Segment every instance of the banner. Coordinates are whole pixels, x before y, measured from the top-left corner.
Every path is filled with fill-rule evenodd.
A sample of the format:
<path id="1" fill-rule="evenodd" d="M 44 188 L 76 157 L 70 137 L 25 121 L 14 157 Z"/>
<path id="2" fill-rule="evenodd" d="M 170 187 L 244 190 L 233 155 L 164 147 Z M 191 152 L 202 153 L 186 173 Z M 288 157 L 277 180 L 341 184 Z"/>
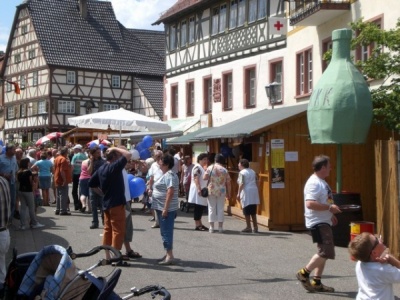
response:
<path id="1" fill-rule="evenodd" d="M 269 29 L 269 33 L 272 35 L 286 35 L 287 33 L 287 19 L 283 17 L 280 18 L 276 17 L 270 17 L 268 20 Z"/>

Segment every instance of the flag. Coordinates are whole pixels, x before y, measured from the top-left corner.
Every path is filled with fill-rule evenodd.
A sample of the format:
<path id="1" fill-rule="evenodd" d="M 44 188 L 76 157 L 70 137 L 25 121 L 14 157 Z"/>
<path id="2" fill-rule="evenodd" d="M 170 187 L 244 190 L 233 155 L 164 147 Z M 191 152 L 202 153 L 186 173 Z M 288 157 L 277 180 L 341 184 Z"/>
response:
<path id="1" fill-rule="evenodd" d="M 269 33 L 272 35 L 286 35 L 287 33 L 287 19 L 283 17 L 270 17 L 268 20 L 269 29 Z"/>
<path id="2" fill-rule="evenodd" d="M 7 81 L 9 80 L 5 81 L 10 84 L 13 84 L 15 89 L 15 93 L 18 94 L 20 94 L 20 88 L 17 82 Z"/>

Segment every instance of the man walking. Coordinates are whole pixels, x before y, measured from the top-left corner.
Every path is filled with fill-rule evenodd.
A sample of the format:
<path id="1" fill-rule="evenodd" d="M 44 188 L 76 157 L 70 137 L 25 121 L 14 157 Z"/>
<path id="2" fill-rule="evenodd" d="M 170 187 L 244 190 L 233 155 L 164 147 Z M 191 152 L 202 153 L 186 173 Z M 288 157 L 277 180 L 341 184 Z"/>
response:
<path id="1" fill-rule="evenodd" d="M 119 148 L 107 148 L 106 155 L 107 163 L 101 166 L 92 176 L 89 181 L 89 187 L 93 189 L 97 194 L 103 195 L 104 223 L 103 240 L 103 245 L 110 245 L 118 250 L 121 250 L 124 240 L 126 222 L 125 209 L 126 200 L 125 197 L 125 184 L 122 171 L 127 163 L 127 161 L 131 159 L 131 154 L 129 151 Z M 109 253 L 106 253 L 107 259 L 109 259 Z"/>
<path id="2" fill-rule="evenodd" d="M 60 151 L 60 155 L 54 159 L 54 179 L 56 190 L 57 195 L 56 202 L 56 206 L 55 215 L 70 215 L 70 212 L 68 212 L 68 184 L 72 182 L 72 175 L 70 163 L 67 156 L 68 154 L 68 147 L 63 147 Z"/>
<path id="3" fill-rule="evenodd" d="M 17 161 L 15 155 L 15 150 L 16 150 L 14 145 L 7 145 L 5 148 L 5 153 L 0 155 L 0 176 L 4 178 L 8 181 L 9 185 L 9 190 L 11 201 L 11 214 L 13 217 L 16 209 L 16 173 L 18 169 Z M 19 218 L 19 214 L 15 214 L 15 218 Z"/>
<path id="4" fill-rule="evenodd" d="M 82 152 L 82 145 L 78 144 L 73 147 L 74 153 L 73 157 L 71 161 L 71 164 L 73 168 L 72 179 L 72 195 L 74 203 L 74 207 L 75 211 L 82 210 L 82 205 L 78 195 L 79 179 L 80 178 L 82 162 L 87 159 L 86 155 Z"/>
<path id="5" fill-rule="evenodd" d="M 334 288 L 326 286 L 321 283 L 321 278 L 327 259 L 335 259 L 335 251 L 331 226 L 337 225 L 337 218 L 333 215 L 341 212 L 338 206 L 334 204 L 332 192 L 328 184 L 325 179 L 329 174 L 331 169 L 329 157 L 321 155 L 314 158 L 312 165 L 314 172 L 310 177 L 307 182 L 304 189 L 305 209 L 305 215 L 306 227 L 311 230 L 313 243 L 317 243 L 318 252 L 311 259 L 308 264 L 297 273 L 296 276 L 306 290 L 310 292 L 334 292 Z M 312 271 L 314 271 L 313 278 L 310 283 L 309 276 Z"/>
<path id="6" fill-rule="evenodd" d="M 1 298 L 3 291 L 4 286 L 3 285 L 5 279 L 6 273 L 6 257 L 10 244 L 10 234 L 8 228 L 8 226 L 11 214 L 11 203 L 9 183 L 4 177 L 0 177 L 0 298 Z"/>

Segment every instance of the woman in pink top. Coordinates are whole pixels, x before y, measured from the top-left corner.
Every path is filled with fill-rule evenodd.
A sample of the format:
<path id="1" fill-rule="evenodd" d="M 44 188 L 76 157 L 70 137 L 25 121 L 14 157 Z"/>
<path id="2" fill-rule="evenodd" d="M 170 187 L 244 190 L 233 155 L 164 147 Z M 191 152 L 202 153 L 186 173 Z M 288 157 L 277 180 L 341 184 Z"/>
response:
<path id="1" fill-rule="evenodd" d="M 81 212 L 85 212 L 87 207 L 89 213 L 90 209 L 89 192 L 89 187 L 88 183 L 91 176 L 90 172 L 88 172 L 89 165 L 90 163 L 90 159 L 88 159 L 83 161 L 81 167 L 81 171 L 79 179 L 80 200 L 82 204 L 82 207 Z"/>

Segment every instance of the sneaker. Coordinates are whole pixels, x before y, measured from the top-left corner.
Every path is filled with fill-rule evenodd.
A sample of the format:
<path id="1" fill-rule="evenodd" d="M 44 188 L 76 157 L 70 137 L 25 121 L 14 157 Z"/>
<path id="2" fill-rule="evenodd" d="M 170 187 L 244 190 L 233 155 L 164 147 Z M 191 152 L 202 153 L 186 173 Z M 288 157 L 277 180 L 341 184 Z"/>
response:
<path id="1" fill-rule="evenodd" d="M 45 225 L 42 224 L 38 222 L 36 224 L 31 226 L 32 229 L 35 229 L 44 227 Z"/>
<path id="2" fill-rule="evenodd" d="M 209 229 L 209 233 L 214 233 L 214 230 L 211 226 Z"/>
<path id="3" fill-rule="evenodd" d="M 24 231 L 22 230 L 26 230 L 26 227 L 24 226 L 19 226 L 19 230 Z"/>
<path id="4" fill-rule="evenodd" d="M 299 271 L 296 275 L 296 277 L 301 283 L 304 289 L 305 289 L 310 292 L 315 292 L 315 290 L 312 286 L 309 280 L 309 277 L 306 276 Z"/>
<path id="5" fill-rule="evenodd" d="M 313 282 L 311 282 L 311 286 L 314 290 L 316 292 L 322 292 L 333 293 L 335 291 L 333 287 L 330 287 L 325 285 L 321 283 L 322 284 L 318 285 Z"/>
<path id="6" fill-rule="evenodd" d="M 55 212 L 55 215 L 59 215 L 60 213 L 60 211 L 58 210 L 53 211 Z"/>
<path id="7" fill-rule="evenodd" d="M 93 223 L 90 227 L 90 229 L 97 229 L 100 227 L 98 225 L 94 224 Z"/>
<path id="8" fill-rule="evenodd" d="M 251 227 L 247 227 L 240 232 L 245 234 L 246 233 L 251 233 L 252 231 Z"/>

